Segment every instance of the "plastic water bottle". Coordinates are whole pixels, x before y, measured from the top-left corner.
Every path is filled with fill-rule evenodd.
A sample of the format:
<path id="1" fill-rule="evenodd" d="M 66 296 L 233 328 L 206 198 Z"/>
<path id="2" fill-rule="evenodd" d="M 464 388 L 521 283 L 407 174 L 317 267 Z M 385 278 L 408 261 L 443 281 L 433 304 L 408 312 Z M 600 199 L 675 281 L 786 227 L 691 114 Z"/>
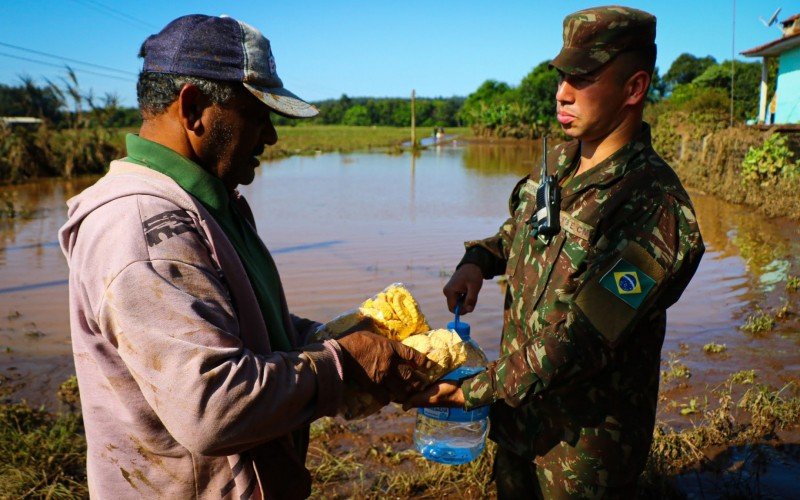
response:
<path id="1" fill-rule="evenodd" d="M 428 408 L 419 408 L 413 438 L 416 449 L 428 460 L 454 465 L 467 463 L 478 457 L 484 448 L 489 426 L 489 407 L 485 406 L 469 411 L 458 408 L 436 407 Z M 479 356 L 472 356 L 468 363 L 479 366 L 462 366 L 445 376 L 441 380 L 459 380 L 470 377 L 483 370 L 487 360 L 485 355 L 478 345 L 470 337 L 470 325 L 459 321 L 460 302 L 456 307 L 455 321 L 448 323 L 447 328 L 456 331 L 464 342 L 471 344 L 471 349 Z"/>

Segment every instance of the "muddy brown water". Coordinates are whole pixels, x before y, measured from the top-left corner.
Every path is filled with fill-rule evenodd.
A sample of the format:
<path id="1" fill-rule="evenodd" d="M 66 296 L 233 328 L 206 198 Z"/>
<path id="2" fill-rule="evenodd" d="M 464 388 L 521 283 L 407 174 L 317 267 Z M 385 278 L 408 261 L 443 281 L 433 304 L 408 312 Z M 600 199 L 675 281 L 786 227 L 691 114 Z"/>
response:
<path id="1" fill-rule="evenodd" d="M 351 307 L 392 282 L 403 282 L 412 290 L 432 326 L 442 326 L 450 320 L 441 291 L 463 251 L 463 241 L 492 235 L 507 215 L 507 198 L 516 181 L 539 163 L 537 146 L 450 145 L 424 151 L 421 155 L 333 154 L 293 157 L 261 165 L 253 184 L 242 189 L 254 210 L 259 230 L 277 260 L 291 309 L 297 314 L 323 321 Z M 756 368 L 762 381 L 779 385 L 798 377 L 800 366 L 796 321 L 764 335 L 751 335 L 737 329 L 755 306 L 778 307 L 784 295 L 786 275 L 799 274 L 800 224 L 786 220 L 765 220 L 744 208 L 692 191 L 708 250 L 697 274 L 679 302 L 670 309 L 663 359 L 680 359 L 693 373 L 689 383 L 663 387 L 672 399 L 685 399 L 723 381 L 731 372 Z M 65 200 L 92 183 L 93 178 L 69 181 L 53 180 L 0 189 L 0 200 L 10 200 L 28 215 L 0 219 L 0 391 L 14 391 L 13 397 L 49 403 L 58 384 L 72 372 L 68 319 L 67 266 L 57 242 L 57 231 L 66 218 Z M 473 335 L 492 358 L 497 356 L 502 319 L 502 288 L 495 282 L 485 282 L 476 311 L 464 319 L 472 324 Z M 661 418 L 680 424 L 688 420 L 662 404 Z M 724 354 L 704 355 L 701 347 L 710 342 L 727 345 Z"/>

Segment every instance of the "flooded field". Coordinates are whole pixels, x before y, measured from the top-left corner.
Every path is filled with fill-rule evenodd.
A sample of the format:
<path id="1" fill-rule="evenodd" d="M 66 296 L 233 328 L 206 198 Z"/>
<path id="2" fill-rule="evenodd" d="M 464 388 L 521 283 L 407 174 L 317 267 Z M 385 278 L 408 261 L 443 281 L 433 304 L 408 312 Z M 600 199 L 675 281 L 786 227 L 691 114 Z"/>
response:
<path id="1" fill-rule="evenodd" d="M 424 151 L 421 155 L 337 154 L 290 158 L 262 165 L 253 184 L 242 189 L 252 205 L 260 233 L 277 260 L 292 312 L 323 322 L 393 282 L 403 282 L 413 291 L 432 326 L 438 327 L 450 320 L 441 291 L 463 252 L 463 241 L 492 235 L 507 215 L 507 198 L 516 181 L 539 163 L 536 146 L 450 145 Z M 784 220 L 766 220 L 745 208 L 728 204 L 698 192 L 692 192 L 708 251 L 695 278 L 678 304 L 671 308 L 663 354 L 665 375 L 658 419 L 677 427 L 691 423 L 694 415 L 678 411 L 737 371 L 755 369 L 760 382 L 780 387 L 800 376 L 800 334 L 797 330 L 797 297 L 786 292 L 786 277 L 800 275 L 800 224 Z M 59 383 L 72 372 L 66 287 L 67 267 L 57 243 L 56 232 L 65 219 L 65 200 L 87 186 L 92 180 L 46 182 L 0 189 L 1 199 L 12 200 L 21 216 L 0 219 L 0 380 L 2 392 L 38 403 L 49 403 Z M 473 336 L 493 358 L 497 356 L 502 321 L 500 285 L 485 283 L 476 312 L 464 318 L 472 324 Z M 739 329 L 749 316 L 760 311 L 781 319 L 766 333 L 750 333 Z M 380 417 L 366 425 L 371 433 L 397 432 L 397 421 Z M 723 351 L 712 355 L 702 349 L 709 344 L 725 345 Z M 398 417 L 408 428 L 411 415 Z M 795 306 L 783 306 L 791 295 Z"/>

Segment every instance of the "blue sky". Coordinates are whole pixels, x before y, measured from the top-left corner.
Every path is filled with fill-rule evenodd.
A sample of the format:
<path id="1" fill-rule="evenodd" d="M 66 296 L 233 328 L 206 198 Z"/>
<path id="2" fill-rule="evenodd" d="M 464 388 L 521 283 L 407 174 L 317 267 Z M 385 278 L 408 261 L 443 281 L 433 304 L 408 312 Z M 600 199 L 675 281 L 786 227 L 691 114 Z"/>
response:
<path id="1" fill-rule="evenodd" d="M 0 84 L 19 84 L 19 75 L 28 75 L 41 82 L 46 78 L 57 81 L 65 75 L 62 61 L 7 46 L 12 45 L 117 69 L 125 73 L 73 64 L 73 68 L 116 75 L 118 79 L 78 71 L 82 87 L 97 94 L 116 93 L 125 105 L 135 106 L 135 76 L 142 64 L 136 56 L 141 42 L 176 17 L 189 13 L 228 14 L 256 26 L 272 41 L 278 72 L 287 87 L 308 100 L 354 96 L 407 96 L 413 88 L 419 96 L 466 96 L 489 78 L 515 85 L 538 63 L 554 56 L 561 46 L 561 23 L 566 14 L 598 3 L 571 0 L 485 1 L 366 1 L 306 0 L 217 1 L 15 0 L 0 0 Z M 658 65 L 663 73 L 677 56 L 685 51 L 700 56 L 709 54 L 720 60 L 730 58 L 734 0 L 655 0 L 624 3 L 654 13 L 658 19 Z M 757 17 L 767 18 L 777 7 L 785 7 L 778 19 L 800 12 L 800 6 L 784 1 L 762 0 L 737 0 L 735 47 L 737 53 L 781 36 L 779 29 L 764 27 Z M 51 66 L 18 59 L 22 57 L 56 65 Z"/>

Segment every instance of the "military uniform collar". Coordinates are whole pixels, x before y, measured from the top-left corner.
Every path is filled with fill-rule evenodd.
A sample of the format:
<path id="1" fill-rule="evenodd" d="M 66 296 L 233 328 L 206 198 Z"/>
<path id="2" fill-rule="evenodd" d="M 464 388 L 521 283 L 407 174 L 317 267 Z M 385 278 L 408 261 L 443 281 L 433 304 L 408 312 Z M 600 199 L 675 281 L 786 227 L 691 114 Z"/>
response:
<path id="1" fill-rule="evenodd" d="M 580 141 L 575 140 L 557 145 L 548 161 L 548 170 L 557 172 L 557 177 L 562 185 L 562 200 L 567 197 L 578 193 L 590 187 L 607 184 L 637 167 L 640 163 L 629 161 L 647 148 L 651 147 L 651 133 L 649 125 L 643 121 L 641 131 L 628 143 L 593 168 L 577 176 L 573 176 L 573 172 L 577 168 L 580 151 Z"/>

